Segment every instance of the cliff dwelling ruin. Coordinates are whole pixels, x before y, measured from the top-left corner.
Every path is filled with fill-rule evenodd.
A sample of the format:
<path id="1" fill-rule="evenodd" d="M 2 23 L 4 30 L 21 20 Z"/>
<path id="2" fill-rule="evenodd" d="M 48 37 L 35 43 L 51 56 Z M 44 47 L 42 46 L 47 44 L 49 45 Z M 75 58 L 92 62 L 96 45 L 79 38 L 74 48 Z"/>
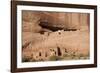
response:
<path id="1" fill-rule="evenodd" d="M 70 60 L 85 59 L 89 59 L 89 35 L 89 15 L 88 13 L 84 13 L 60 12 L 51 12 L 37 11 L 33 11 L 23 10 L 22 13 L 22 61 L 25 62 L 32 62 L 45 61 L 49 61 L 66 60 Z"/>

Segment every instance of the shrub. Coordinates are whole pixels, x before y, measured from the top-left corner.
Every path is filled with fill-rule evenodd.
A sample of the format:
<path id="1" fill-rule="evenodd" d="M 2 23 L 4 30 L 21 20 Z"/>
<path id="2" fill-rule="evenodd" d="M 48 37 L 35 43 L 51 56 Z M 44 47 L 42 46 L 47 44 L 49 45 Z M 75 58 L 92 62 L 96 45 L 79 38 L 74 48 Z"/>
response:
<path id="1" fill-rule="evenodd" d="M 58 56 L 52 56 L 48 59 L 51 61 L 55 61 L 63 59 L 62 58 Z"/>
<path id="2" fill-rule="evenodd" d="M 23 57 L 22 60 L 22 62 L 29 62 L 30 60 L 31 59 L 27 57 Z"/>
<path id="3" fill-rule="evenodd" d="M 36 62 L 36 60 L 34 58 L 30 57 L 23 56 L 25 57 L 22 58 L 22 62 Z"/>

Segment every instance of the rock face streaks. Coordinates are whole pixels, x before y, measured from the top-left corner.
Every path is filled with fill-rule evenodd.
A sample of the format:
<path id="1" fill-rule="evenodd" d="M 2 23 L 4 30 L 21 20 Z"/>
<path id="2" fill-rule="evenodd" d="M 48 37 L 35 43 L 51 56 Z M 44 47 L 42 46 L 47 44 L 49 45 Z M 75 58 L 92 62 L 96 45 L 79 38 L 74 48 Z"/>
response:
<path id="1" fill-rule="evenodd" d="M 22 54 L 23 62 L 30 61 L 36 62 L 39 61 L 44 61 L 61 60 L 78 59 L 88 59 L 89 57 L 89 48 L 90 50 L 89 43 L 89 14 L 87 13 L 70 13 L 72 12 L 67 13 L 51 12 L 32 11 L 27 11 L 23 10 L 22 13 Z"/>

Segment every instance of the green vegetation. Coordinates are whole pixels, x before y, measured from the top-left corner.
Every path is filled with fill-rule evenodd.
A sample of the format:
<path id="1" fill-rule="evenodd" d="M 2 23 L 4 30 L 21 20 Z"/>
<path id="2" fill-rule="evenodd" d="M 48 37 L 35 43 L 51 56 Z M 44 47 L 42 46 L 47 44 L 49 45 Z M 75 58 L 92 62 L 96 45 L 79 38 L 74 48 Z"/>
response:
<path id="1" fill-rule="evenodd" d="M 36 62 L 36 60 L 34 58 L 30 57 L 23 56 L 25 57 L 22 58 L 22 62 Z"/>
<path id="2" fill-rule="evenodd" d="M 85 55 L 80 53 L 74 52 L 70 53 L 65 53 L 63 56 L 64 60 L 73 60 L 84 59 L 88 59 L 89 58 L 89 54 Z"/>
<path id="3" fill-rule="evenodd" d="M 22 62 L 30 62 L 30 58 L 27 57 L 23 57 L 22 60 Z"/>
<path id="4" fill-rule="evenodd" d="M 48 59 L 51 61 L 53 61 L 62 60 L 62 58 L 58 56 L 52 56 Z"/>

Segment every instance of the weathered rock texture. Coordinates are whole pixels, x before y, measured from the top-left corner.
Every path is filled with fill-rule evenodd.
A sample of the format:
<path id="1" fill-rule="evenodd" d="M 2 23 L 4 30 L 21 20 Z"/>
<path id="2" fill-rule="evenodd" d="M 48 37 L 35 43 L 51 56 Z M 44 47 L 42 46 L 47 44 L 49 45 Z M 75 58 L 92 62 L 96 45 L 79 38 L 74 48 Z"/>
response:
<path id="1" fill-rule="evenodd" d="M 87 60 L 87 57 L 89 57 L 89 24 L 89 14 L 85 13 L 64 13 L 50 12 L 46 12 L 28 11 L 22 11 L 22 29 L 23 37 L 22 35 L 23 41 L 22 39 L 23 44 L 22 47 L 23 45 L 22 55 L 23 59 L 29 59 L 27 60 L 30 61 L 42 61 L 51 60 L 52 55 L 53 56 L 55 56 L 58 58 L 55 60 L 59 60 L 58 56 L 59 58 L 60 56 L 61 60 L 66 60 L 70 57 L 71 57 L 70 59 L 76 59 L 76 58 L 80 59 L 85 57 Z M 52 28 L 57 30 L 56 31 L 52 30 Z M 42 24 L 43 26 L 40 25 Z M 75 54 L 75 58 L 74 57 Z M 22 60 L 24 61 L 26 60 Z"/>

